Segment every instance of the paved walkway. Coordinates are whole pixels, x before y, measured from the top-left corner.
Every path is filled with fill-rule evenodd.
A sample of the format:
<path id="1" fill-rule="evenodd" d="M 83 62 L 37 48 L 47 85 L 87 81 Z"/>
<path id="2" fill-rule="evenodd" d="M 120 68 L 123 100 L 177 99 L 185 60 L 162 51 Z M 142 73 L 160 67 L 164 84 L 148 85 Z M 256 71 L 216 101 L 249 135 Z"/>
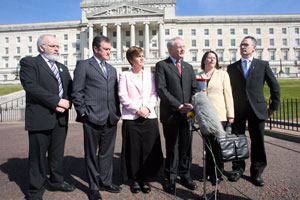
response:
<path id="1" fill-rule="evenodd" d="M 300 199 L 300 144 L 267 136 L 266 135 L 265 140 L 268 159 L 268 166 L 263 175 L 265 182 L 265 187 L 256 187 L 250 182 L 249 163 L 248 159 L 246 171 L 242 179 L 232 185 L 252 199 Z M 0 200 L 22 200 L 27 187 L 27 169 L 28 140 L 23 123 L 0 123 Z M 151 182 L 152 188 L 152 192 L 148 195 L 141 193 L 133 195 L 130 191 L 128 185 L 122 183 L 120 173 L 120 163 L 121 141 L 120 126 L 119 126 L 114 158 L 114 182 L 121 185 L 123 189 L 120 194 L 113 194 L 105 192 L 100 192 L 104 200 L 116 200 L 120 199 L 133 200 L 139 199 L 146 200 L 150 200 L 195 199 L 203 194 L 203 184 L 200 180 L 202 177 L 202 140 L 198 134 L 194 132 L 193 151 L 193 162 L 191 172 L 192 177 L 198 185 L 197 191 L 191 191 L 177 184 L 177 192 L 176 196 L 170 195 L 164 192 L 162 188 L 164 181 L 163 177 L 159 177 Z M 86 194 L 88 190 L 87 179 L 85 175 L 83 147 L 83 137 L 81 124 L 75 123 L 71 123 L 69 129 L 65 151 L 65 177 L 66 181 L 75 185 L 76 189 L 74 192 L 68 193 L 46 191 L 44 195 L 44 200 L 84 200 L 88 199 Z M 230 200 L 231 199 L 248 199 L 238 192 L 228 183 L 224 181 L 219 186 L 218 199 Z M 208 193 L 214 190 L 210 183 L 207 183 L 206 189 Z M 231 163 L 225 163 L 225 170 L 229 171 L 231 168 Z M 163 136 L 162 138 L 162 144 L 164 144 Z"/>

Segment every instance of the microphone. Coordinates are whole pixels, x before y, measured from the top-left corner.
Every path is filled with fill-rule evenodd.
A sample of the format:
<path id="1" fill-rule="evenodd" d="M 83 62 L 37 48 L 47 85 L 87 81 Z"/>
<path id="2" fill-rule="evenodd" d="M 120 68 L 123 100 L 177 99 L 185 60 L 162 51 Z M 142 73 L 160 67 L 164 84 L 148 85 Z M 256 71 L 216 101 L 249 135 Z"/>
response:
<path id="1" fill-rule="evenodd" d="M 198 84 L 198 88 L 201 90 L 206 90 L 206 79 L 202 78 L 196 78 Z"/>
<path id="2" fill-rule="evenodd" d="M 194 109 L 195 117 L 198 123 L 202 135 L 207 136 L 211 134 L 217 137 L 224 136 L 225 136 L 226 132 L 225 132 L 219 119 L 215 108 L 211 102 L 209 100 L 207 96 L 204 92 L 197 92 L 192 98 L 192 102 Z"/>
<path id="3" fill-rule="evenodd" d="M 193 131 L 193 127 L 195 115 L 194 112 L 191 111 L 187 113 L 186 116 L 189 126 L 189 130 L 192 131 Z"/>

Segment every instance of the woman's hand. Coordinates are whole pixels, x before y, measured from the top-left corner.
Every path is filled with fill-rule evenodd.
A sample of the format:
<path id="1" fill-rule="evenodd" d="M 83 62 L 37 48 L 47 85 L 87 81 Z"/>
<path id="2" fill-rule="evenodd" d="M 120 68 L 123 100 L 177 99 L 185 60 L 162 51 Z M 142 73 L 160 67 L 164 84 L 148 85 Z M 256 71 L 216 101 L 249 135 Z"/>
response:
<path id="1" fill-rule="evenodd" d="M 144 106 L 140 108 L 137 112 L 138 115 L 146 119 L 149 117 L 150 113 L 150 110 L 146 107 Z"/>

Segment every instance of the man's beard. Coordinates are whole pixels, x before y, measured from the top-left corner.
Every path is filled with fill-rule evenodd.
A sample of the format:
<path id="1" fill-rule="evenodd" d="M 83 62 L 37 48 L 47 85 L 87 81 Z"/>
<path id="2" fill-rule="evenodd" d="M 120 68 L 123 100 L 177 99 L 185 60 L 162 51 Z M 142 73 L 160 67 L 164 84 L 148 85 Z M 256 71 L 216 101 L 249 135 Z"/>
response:
<path id="1" fill-rule="evenodd" d="M 60 55 L 47 54 L 45 51 L 44 55 L 46 58 L 52 61 L 58 61 L 60 57 L 58 56 Z"/>

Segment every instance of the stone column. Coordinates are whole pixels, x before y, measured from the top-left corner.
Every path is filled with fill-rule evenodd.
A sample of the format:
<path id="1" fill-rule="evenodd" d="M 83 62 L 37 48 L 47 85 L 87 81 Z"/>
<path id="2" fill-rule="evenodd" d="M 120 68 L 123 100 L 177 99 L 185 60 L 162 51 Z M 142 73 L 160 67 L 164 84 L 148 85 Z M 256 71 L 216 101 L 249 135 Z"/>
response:
<path id="1" fill-rule="evenodd" d="M 148 22 L 144 22 L 145 28 L 144 26 L 145 37 L 144 50 L 146 60 L 148 57 L 149 59 L 149 25 L 150 23 Z"/>
<path id="2" fill-rule="evenodd" d="M 133 22 L 131 23 L 129 23 L 131 28 L 130 31 L 130 46 L 135 46 L 135 23 Z"/>
<path id="3" fill-rule="evenodd" d="M 92 48 L 93 34 L 93 24 L 90 24 L 88 25 L 89 29 L 89 56 L 90 58 L 93 54 L 93 48 L 92 50 L 93 46 Z"/>
<path id="4" fill-rule="evenodd" d="M 117 27 L 117 60 L 121 60 L 122 58 L 121 52 L 122 54 L 121 47 L 122 47 L 121 42 L 121 23 L 118 23 L 114 25 L 118 26 Z"/>
<path id="5" fill-rule="evenodd" d="M 163 22 L 158 22 L 159 26 L 159 45 L 158 43 L 159 47 L 159 56 L 160 58 L 164 58 L 165 56 L 165 50 L 164 35 L 164 28 L 163 24 L 164 26 Z"/>
<path id="6" fill-rule="evenodd" d="M 105 23 L 106 24 L 101 24 L 102 28 L 102 34 L 103 36 L 107 36 L 107 24 Z"/>

